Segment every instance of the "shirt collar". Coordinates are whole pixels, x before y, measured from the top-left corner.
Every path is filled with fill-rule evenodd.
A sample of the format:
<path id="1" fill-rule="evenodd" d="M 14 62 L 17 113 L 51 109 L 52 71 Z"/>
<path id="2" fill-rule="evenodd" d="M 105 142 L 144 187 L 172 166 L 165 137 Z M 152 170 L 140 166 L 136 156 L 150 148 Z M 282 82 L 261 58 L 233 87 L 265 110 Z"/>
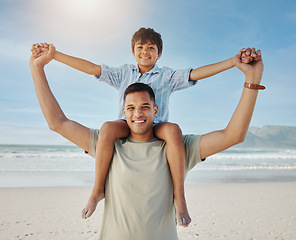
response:
<path id="1" fill-rule="evenodd" d="M 161 72 L 160 71 L 160 69 L 157 65 L 156 63 L 153 68 L 147 73 L 149 73 L 153 74 Z M 132 69 L 135 70 L 137 70 L 139 73 L 139 69 L 138 65 L 133 65 Z"/>

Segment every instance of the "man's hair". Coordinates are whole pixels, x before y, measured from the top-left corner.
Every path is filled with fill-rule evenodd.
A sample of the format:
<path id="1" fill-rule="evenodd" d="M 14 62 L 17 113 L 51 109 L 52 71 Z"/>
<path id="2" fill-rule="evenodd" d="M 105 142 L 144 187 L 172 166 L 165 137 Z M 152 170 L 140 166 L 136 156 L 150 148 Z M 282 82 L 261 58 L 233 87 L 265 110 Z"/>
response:
<path id="1" fill-rule="evenodd" d="M 139 92 L 147 92 L 149 94 L 150 98 L 153 102 L 155 105 L 155 96 L 154 92 L 152 88 L 146 84 L 142 83 L 134 83 L 130 85 L 126 88 L 126 89 L 124 93 L 124 103 L 127 95 L 132 93 Z"/>
<path id="2" fill-rule="evenodd" d="M 144 44 L 150 42 L 156 45 L 158 49 L 158 54 L 162 53 L 163 47 L 163 42 L 160 34 L 154 31 L 153 29 L 149 28 L 141 28 L 136 32 L 135 32 L 133 36 L 131 41 L 132 47 L 132 52 L 134 52 L 134 48 L 137 41 L 140 41 L 141 44 Z"/>

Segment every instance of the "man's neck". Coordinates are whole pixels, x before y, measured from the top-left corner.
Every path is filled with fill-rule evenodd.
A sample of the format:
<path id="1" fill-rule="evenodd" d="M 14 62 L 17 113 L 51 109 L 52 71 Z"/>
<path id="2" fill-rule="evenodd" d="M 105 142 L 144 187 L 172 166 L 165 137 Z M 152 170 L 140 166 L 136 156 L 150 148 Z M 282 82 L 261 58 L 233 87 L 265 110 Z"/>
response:
<path id="1" fill-rule="evenodd" d="M 131 133 L 130 135 L 131 139 L 135 140 L 136 141 L 146 142 L 149 141 L 153 140 L 155 137 L 154 133 L 152 132 L 148 134 L 139 134 Z"/>

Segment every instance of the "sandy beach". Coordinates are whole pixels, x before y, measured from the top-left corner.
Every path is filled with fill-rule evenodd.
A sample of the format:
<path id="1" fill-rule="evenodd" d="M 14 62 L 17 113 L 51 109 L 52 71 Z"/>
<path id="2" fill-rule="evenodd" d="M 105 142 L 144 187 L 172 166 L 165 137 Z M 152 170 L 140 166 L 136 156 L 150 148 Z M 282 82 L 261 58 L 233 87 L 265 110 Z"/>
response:
<path id="1" fill-rule="evenodd" d="M 206 184 L 186 186 L 186 196 L 192 220 L 190 227 L 186 228 L 178 227 L 179 240 L 196 239 L 248 239 L 279 239 L 292 240 L 296 239 L 296 209 L 295 205 L 296 197 L 296 182 L 283 182 L 281 183 L 248 183 L 226 184 Z M 91 188 L 87 187 L 50 187 L 48 188 L 4 188 L 0 189 L 1 196 L 0 201 L 2 207 L 1 211 L 0 230 L 1 240 L 24 239 L 51 239 L 60 240 L 71 239 L 98 239 L 102 220 L 103 203 L 99 204 L 96 212 L 89 220 L 81 220 L 80 213 L 88 198 Z"/>

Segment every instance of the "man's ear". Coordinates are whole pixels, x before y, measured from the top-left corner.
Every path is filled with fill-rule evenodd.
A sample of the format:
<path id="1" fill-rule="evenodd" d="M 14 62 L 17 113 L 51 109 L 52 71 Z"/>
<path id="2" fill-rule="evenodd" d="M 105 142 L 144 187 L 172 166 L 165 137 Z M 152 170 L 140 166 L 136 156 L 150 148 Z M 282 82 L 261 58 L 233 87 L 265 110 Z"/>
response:
<path id="1" fill-rule="evenodd" d="M 125 108 L 123 106 L 123 110 L 124 116 L 126 118 Z"/>
<path id="2" fill-rule="evenodd" d="M 158 113 L 158 105 L 155 105 L 154 108 L 154 117 L 156 117 Z"/>

